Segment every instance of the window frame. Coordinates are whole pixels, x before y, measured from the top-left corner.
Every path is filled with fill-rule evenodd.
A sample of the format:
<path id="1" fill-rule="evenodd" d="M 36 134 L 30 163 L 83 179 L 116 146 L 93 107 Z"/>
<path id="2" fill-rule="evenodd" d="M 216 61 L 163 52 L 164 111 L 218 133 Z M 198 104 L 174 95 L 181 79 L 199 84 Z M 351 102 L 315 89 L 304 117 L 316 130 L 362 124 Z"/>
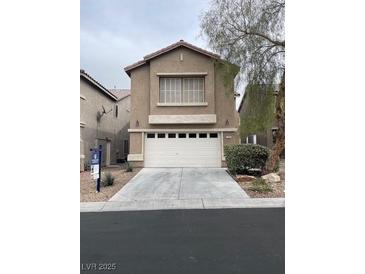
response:
<path id="1" fill-rule="evenodd" d="M 207 105 L 206 99 L 205 82 L 205 77 L 203 76 L 170 76 L 172 77 L 164 76 L 160 76 L 158 82 L 158 105 L 162 106 L 165 105 L 187 106 L 192 105 L 204 106 Z M 164 82 L 164 101 L 160 100 L 162 99 L 161 92 L 161 86 L 162 88 L 161 81 L 164 79 L 179 79 L 180 81 L 180 102 L 176 102 L 177 96 L 177 90 L 175 90 L 175 102 L 171 102 L 171 94 L 169 95 L 170 97 L 170 102 L 166 102 L 166 82 Z M 196 95 L 194 94 L 198 93 L 199 94 L 200 90 L 192 90 L 188 89 L 186 92 L 188 96 L 187 100 L 186 101 L 184 90 L 185 84 L 185 80 L 191 80 L 189 79 L 194 79 L 202 80 L 202 101 L 197 101 L 189 102 L 190 97 L 190 92 L 193 92 L 193 99 Z M 171 90 L 168 91 L 171 92 Z M 199 99 L 199 95 L 198 96 Z"/>

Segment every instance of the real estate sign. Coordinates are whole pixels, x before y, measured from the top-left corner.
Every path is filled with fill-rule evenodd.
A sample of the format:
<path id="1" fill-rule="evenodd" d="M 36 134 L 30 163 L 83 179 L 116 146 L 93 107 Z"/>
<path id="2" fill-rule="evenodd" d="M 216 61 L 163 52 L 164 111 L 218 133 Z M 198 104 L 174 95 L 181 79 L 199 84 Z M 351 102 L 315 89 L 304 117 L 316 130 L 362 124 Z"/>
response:
<path id="1" fill-rule="evenodd" d="M 97 149 L 93 149 L 91 153 L 91 174 L 94 180 L 99 179 L 100 160 L 99 157 L 99 150 Z"/>
<path id="2" fill-rule="evenodd" d="M 90 163 L 91 169 L 91 175 L 94 180 L 96 180 L 96 191 L 99 192 L 100 192 L 100 185 L 101 177 L 100 179 L 101 169 L 101 163 L 102 151 L 102 147 L 103 146 L 99 145 L 99 148 L 91 149 L 91 159 Z"/>

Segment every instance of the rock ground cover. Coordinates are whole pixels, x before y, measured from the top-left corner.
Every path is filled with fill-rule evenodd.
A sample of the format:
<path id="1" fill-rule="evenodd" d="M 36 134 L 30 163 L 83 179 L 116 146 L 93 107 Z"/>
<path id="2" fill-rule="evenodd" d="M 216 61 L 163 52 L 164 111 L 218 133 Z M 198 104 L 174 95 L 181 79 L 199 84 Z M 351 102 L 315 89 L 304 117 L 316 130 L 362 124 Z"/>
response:
<path id="1" fill-rule="evenodd" d="M 107 201 L 116 193 L 137 174 L 140 170 L 140 168 L 133 168 L 133 172 L 127 172 L 119 167 L 115 167 L 111 168 L 103 168 L 102 171 L 104 173 L 110 172 L 115 178 L 113 186 L 105 186 L 101 185 L 100 193 L 96 193 L 96 183 L 91 178 L 89 171 L 81 172 L 80 175 L 80 202 L 98 202 Z"/>
<path id="2" fill-rule="evenodd" d="M 253 186 L 253 182 L 256 178 L 252 176 L 244 175 L 238 175 L 237 174 L 236 179 L 237 182 L 251 198 L 284 198 L 285 196 L 285 160 L 281 160 L 280 165 L 279 172 L 277 173 L 280 177 L 280 182 L 268 182 L 268 184 L 272 189 L 274 191 L 270 192 L 260 193 L 260 192 L 252 190 Z"/>

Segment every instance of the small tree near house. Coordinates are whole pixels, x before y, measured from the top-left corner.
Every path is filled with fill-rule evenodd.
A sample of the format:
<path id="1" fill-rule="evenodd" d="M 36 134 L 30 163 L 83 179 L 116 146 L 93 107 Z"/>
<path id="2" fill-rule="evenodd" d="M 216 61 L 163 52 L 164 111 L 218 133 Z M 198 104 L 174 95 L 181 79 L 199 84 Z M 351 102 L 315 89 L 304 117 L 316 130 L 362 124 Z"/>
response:
<path id="1" fill-rule="evenodd" d="M 285 1 L 281 0 L 214 0 L 211 4 L 210 9 L 203 14 L 201 21 L 201 27 L 203 35 L 207 37 L 210 46 L 226 59 L 231 62 L 240 65 L 240 74 L 244 81 L 250 85 L 271 85 L 280 83 L 275 107 L 276 111 L 275 115 L 278 129 L 276 135 L 276 141 L 269 156 L 265 166 L 265 172 L 272 172 L 277 164 L 280 155 L 284 149 L 285 143 L 285 40 L 284 30 Z"/>

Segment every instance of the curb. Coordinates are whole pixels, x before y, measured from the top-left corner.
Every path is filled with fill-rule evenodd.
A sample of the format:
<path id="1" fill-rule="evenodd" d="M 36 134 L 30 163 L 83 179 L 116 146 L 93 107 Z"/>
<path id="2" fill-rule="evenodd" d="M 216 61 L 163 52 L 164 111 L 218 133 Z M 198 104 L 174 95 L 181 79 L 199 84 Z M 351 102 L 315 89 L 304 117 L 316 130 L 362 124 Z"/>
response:
<path id="1" fill-rule="evenodd" d="M 114 201 L 100 202 L 80 203 L 80 212 L 99 212 L 122 211 L 135 211 L 158 210 L 173 210 L 196 209 L 217 209 L 240 208 L 285 208 L 285 198 L 258 198 L 220 199 L 205 198 L 201 199 L 196 199 L 176 200 L 171 199 L 151 200 L 137 200 Z"/>

